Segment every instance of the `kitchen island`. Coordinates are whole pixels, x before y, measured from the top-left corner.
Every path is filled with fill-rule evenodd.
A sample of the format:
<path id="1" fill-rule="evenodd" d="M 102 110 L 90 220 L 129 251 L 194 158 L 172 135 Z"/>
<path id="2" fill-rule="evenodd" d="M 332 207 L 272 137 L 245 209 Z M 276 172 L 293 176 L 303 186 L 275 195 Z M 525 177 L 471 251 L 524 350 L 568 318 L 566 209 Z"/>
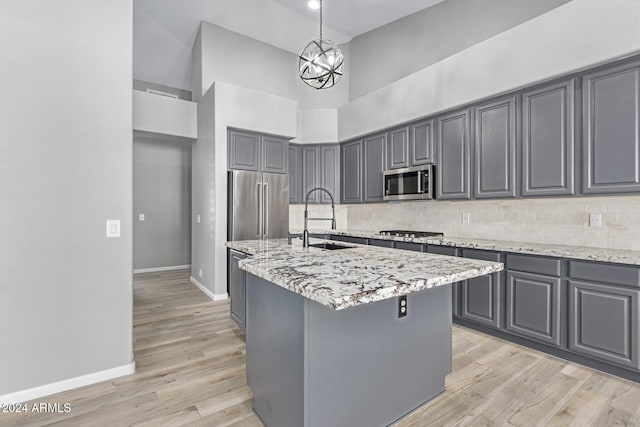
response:
<path id="1" fill-rule="evenodd" d="M 330 250 L 319 247 L 302 248 L 299 240 L 288 246 L 286 238 L 273 240 L 228 242 L 227 246 L 250 256 L 238 265 L 247 272 L 246 295 L 247 381 L 254 394 L 253 405 L 255 412 L 268 427 L 359 426 L 384 426 L 392 423 L 444 391 L 444 379 L 451 369 L 451 283 L 500 271 L 504 266 L 500 263 L 348 244 Z M 312 244 L 324 245 L 323 241 L 312 239 Z"/>

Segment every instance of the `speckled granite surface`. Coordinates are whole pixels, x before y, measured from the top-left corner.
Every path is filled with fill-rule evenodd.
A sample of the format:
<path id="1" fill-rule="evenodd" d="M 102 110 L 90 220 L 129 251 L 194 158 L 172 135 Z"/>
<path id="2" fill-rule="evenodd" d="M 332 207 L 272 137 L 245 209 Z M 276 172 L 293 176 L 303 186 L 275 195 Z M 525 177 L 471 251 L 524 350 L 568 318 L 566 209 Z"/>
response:
<path id="1" fill-rule="evenodd" d="M 319 233 L 388 240 L 402 241 L 465 248 L 536 255 L 563 258 L 634 265 L 640 265 L 640 251 L 595 248 L 591 247 L 534 243 L 479 239 L 462 238 L 445 236 L 444 238 L 406 238 L 382 236 L 376 231 L 327 230 Z"/>
<path id="2" fill-rule="evenodd" d="M 249 254 L 249 258 L 240 262 L 240 268 L 263 279 L 322 304 L 337 310 L 403 295 L 503 270 L 503 264 L 499 263 L 383 248 L 341 243 L 352 248 L 331 251 L 317 248 L 302 249 L 301 240 L 294 240 L 292 245 L 287 245 L 287 239 L 261 240 L 227 242 L 228 247 Z M 318 239 L 312 239 L 312 243 L 323 242 Z"/>

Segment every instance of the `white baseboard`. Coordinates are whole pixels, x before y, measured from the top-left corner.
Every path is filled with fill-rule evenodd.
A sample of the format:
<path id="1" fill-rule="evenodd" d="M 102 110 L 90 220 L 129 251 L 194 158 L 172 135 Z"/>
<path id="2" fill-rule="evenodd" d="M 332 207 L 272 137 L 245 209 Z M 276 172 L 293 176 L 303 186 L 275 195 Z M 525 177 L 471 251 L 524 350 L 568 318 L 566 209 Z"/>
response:
<path id="1" fill-rule="evenodd" d="M 118 367 L 56 382 L 0 396 L 0 404 L 14 404 L 21 403 L 77 388 L 105 381 L 135 373 L 135 362 Z"/>
<path id="2" fill-rule="evenodd" d="M 190 278 L 191 283 L 192 283 L 196 286 L 211 299 L 215 301 L 225 300 L 229 298 L 227 293 L 219 294 L 215 294 L 208 289 L 202 284 L 192 276 Z"/>
<path id="3" fill-rule="evenodd" d="M 133 274 L 147 273 L 156 272 L 169 271 L 186 269 L 190 269 L 192 265 L 178 265 L 178 266 L 156 267 L 157 268 L 135 269 L 133 270 Z"/>

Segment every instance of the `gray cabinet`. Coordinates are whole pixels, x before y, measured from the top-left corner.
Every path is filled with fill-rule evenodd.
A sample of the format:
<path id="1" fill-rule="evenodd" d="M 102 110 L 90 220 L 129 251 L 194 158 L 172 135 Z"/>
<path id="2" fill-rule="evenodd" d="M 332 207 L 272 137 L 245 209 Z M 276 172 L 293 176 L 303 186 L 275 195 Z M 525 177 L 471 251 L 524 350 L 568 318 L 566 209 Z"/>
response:
<path id="1" fill-rule="evenodd" d="M 561 278 L 510 270 L 506 274 L 506 329 L 512 333 L 555 346 L 561 346 Z"/>
<path id="2" fill-rule="evenodd" d="M 362 140 L 358 140 L 345 143 L 341 146 L 341 199 L 342 203 L 360 203 L 363 201 L 362 192 L 362 180 L 363 176 L 362 171 L 363 145 Z"/>
<path id="3" fill-rule="evenodd" d="M 285 174 L 288 170 L 288 140 L 280 137 L 266 135 L 245 131 L 229 129 L 228 134 L 228 168 L 232 170 L 243 170 Z"/>
<path id="4" fill-rule="evenodd" d="M 302 202 L 305 203 L 308 192 L 314 188 L 320 186 L 319 151 L 317 147 L 313 146 L 303 146 L 302 150 L 303 168 L 302 192 L 303 196 Z M 309 196 L 308 203 L 319 203 L 320 199 L 320 192 L 316 191 Z"/>
<path id="5" fill-rule="evenodd" d="M 638 303 L 640 296 L 640 290 L 594 283 L 585 281 L 569 280 L 569 346 L 571 350 L 591 357 L 638 370 L 640 366 L 640 352 L 638 330 Z"/>
<path id="6" fill-rule="evenodd" d="M 269 173 L 287 173 L 288 155 L 288 140 L 281 138 L 270 136 L 261 136 L 261 142 L 262 159 L 261 164 L 261 171 Z"/>
<path id="7" fill-rule="evenodd" d="M 245 330 L 246 292 L 246 272 L 240 269 L 238 265 L 239 261 L 246 259 L 246 254 L 230 249 L 228 252 L 228 285 L 230 297 L 230 316 L 238 325 L 243 330 Z"/>
<path id="8" fill-rule="evenodd" d="M 623 193 L 640 191 L 640 116 L 638 110 L 640 103 L 640 64 L 637 62 L 588 74 L 583 77 L 583 193 Z"/>
<path id="9" fill-rule="evenodd" d="M 303 177 L 302 173 L 303 167 L 302 152 L 302 148 L 300 145 L 290 144 L 288 148 L 288 152 L 289 160 L 288 158 L 289 176 L 289 204 L 298 204 L 303 203 L 302 187 Z"/>
<path id="10" fill-rule="evenodd" d="M 409 146 L 410 166 L 416 166 L 435 162 L 434 147 L 434 122 L 432 119 L 428 119 L 415 123 L 410 126 L 410 144 Z"/>
<path id="11" fill-rule="evenodd" d="M 575 194 L 574 183 L 575 150 L 574 146 L 575 108 L 574 89 L 575 81 L 572 79 L 567 81 L 524 92 L 522 96 L 522 167 L 521 171 L 522 193 L 523 197 L 565 195 Z"/>
<path id="12" fill-rule="evenodd" d="M 461 309 L 461 282 L 452 283 L 452 313 L 454 317 L 460 317 Z M 427 245 L 426 252 L 436 254 L 450 256 L 458 256 L 458 250 L 454 247 L 431 245 Z"/>
<path id="13" fill-rule="evenodd" d="M 380 134 L 363 139 L 364 160 L 363 165 L 364 175 L 363 179 L 364 185 L 364 202 L 379 202 L 383 201 L 384 189 L 384 179 L 383 174 L 385 166 L 386 134 Z"/>
<path id="14" fill-rule="evenodd" d="M 394 129 L 388 132 L 388 169 L 394 169 L 409 167 L 409 138 L 410 132 L 409 127 L 401 127 L 403 128 Z"/>
<path id="15" fill-rule="evenodd" d="M 437 123 L 437 155 L 438 159 L 437 166 L 437 199 L 467 199 L 471 198 L 470 182 L 470 110 L 463 110 L 438 118 Z"/>
<path id="16" fill-rule="evenodd" d="M 256 171 L 260 171 L 260 135 L 253 133 L 234 130 L 228 130 L 228 165 L 229 169 Z"/>
<path id="17" fill-rule="evenodd" d="M 501 302 L 503 273 L 499 272 L 463 281 L 461 284 L 462 295 L 461 296 L 461 311 L 460 316 L 464 319 L 496 328 L 501 327 Z M 494 252 L 462 249 L 462 257 L 476 259 L 501 262 L 501 254 Z"/>
<path id="18" fill-rule="evenodd" d="M 515 171 L 516 163 L 516 96 L 479 106 L 474 108 L 475 125 L 474 164 L 475 175 L 474 180 L 474 194 L 476 198 L 487 198 L 516 197 Z M 443 165 L 440 169 L 444 169 L 447 165 Z"/>
<path id="19" fill-rule="evenodd" d="M 320 162 L 319 166 L 320 176 L 320 186 L 328 190 L 333 197 L 335 203 L 339 203 L 340 162 L 339 159 L 340 153 L 340 149 L 338 145 L 332 145 L 328 146 L 319 146 L 319 156 Z M 320 200 L 320 203 L 330 204 L 332 201 L 330 197 L 324 192 L 318 192 Z"/>

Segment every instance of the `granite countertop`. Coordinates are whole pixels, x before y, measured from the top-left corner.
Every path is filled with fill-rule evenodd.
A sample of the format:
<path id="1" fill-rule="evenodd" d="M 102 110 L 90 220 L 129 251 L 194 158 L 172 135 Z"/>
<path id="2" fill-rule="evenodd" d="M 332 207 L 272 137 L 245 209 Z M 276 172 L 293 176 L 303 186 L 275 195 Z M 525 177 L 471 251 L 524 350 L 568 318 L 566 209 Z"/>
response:
<path id="1" fill-rule="evenodd" d="M 324 231 L 316 231 L 312 233 L 341 235 L 357 237 L 419 243 L 435 245 L 515 253 L 545 256 L 581 260 L 615 263 L 631 265 L 640 265 L 640 251 L 615 249 L 608 249 L 591 247 L 520 242 L 445 236 L 444 238 L 410 238 L 383 236 L 376 231 L 327 230 L 326 230 Z"/>
<path id="2" fill-rule="evenodd" d="M 337 310 L 408 294 L 503 270 L 503 263 L 476 260 L 337 242 L 333 243 L 350 247 L 338 250 L 327 250 L 313 247 L 304 249 L 300 240 L 296 238 L 290 246 L 286 239 L 261 240 L 227 242 L 227 247 L 250 255 L 247 259 L 240 261 L 239 267 L 247 272 L 319 303 Z M 322 239 L 311 239 L 311 243 L 322 243 Z"/>

